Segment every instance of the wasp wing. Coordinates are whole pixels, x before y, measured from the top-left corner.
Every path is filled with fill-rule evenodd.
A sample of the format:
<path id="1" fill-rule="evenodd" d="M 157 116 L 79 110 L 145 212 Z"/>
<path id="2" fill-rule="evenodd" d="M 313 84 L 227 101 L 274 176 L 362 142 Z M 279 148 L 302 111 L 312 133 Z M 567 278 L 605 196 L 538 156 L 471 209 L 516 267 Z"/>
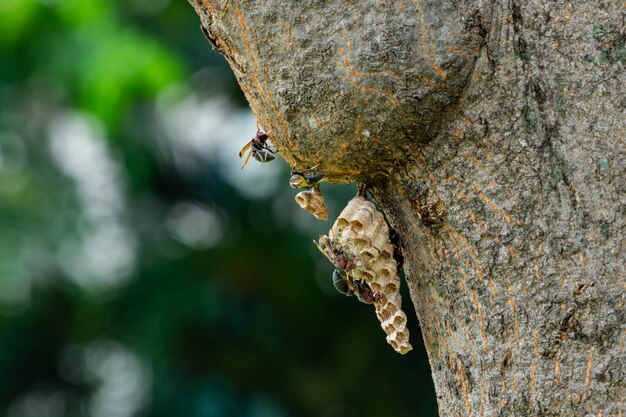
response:
<path id="1" fill-rule="evenodd" d="M 243 170 L 246 165 L 248 162 L 250 158 L 253 153 L 253 149 L 252 151 L 251 149 L 247 156 L 241 168 Z"/>
<path id="2" fill-rule="evenodd" d="M 252 146 L 253 142 L 254 141 L 249 141 L 239 152 L 239 157 L 242 158 L 243 154 Z"/>
<path id="3" fill-rule="evenodd" d="M 334 265 L 334 261 L 333 260 L 325 249 L 320 246 L 319 243 L 314 240 L 313 241 L 313 242 L 320 252 Z"/>

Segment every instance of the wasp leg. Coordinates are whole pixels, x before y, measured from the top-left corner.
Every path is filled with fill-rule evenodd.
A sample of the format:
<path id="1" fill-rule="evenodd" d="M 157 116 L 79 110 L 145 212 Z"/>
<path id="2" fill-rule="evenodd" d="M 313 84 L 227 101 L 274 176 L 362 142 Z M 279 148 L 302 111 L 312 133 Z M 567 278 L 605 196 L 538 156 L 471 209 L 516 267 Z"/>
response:
<path id="1" fill-rule="evenodd" d="M 270 153 L 266 152 L 266 149 L 256 150 L 257 149 L 253 150 L 253 154 L 255 159 L 260 162 L 265 163 L 269 162 L 275 159 L 275 157 Z"/>
<path id="2" fill-rule="evenodd" d="M 346 276 L 345 280 L 351 291 L 356 294 L 356 288 L 353 283 L 355 280 L 355 279 L 350 272 L 346 271 Z"/>

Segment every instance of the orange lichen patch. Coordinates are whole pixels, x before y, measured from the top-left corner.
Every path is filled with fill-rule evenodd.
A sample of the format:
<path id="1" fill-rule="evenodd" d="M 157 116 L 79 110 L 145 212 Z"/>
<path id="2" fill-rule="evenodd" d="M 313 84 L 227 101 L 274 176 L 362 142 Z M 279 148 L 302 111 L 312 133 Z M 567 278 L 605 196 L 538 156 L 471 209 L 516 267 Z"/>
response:
<path id="1" fill-rule="evenodd" d="M 212 5 L 210 1 L 211 0 L 202 0 L 201 3 L 202 7 L 206 9 L 210 14 L 216 14 L 217 12 L 217 11 Z"/>
<path id="2" fill-rule="evenodd" d="M 340 146 L 340 152 L 337 153 L 335 158 L 336 160 L 340 160 L 343 158 L 351 144 L 351 142 L 347 142 Z"/>
<path id="3" fill-rule="evenodd" d="M 413 1 L 414 5 L 418 8 L 418 20 L 417 24 L 420 37 L 420 41 L 417 41 L 421 54 L 430 64 L 432 70 L 442 78 L 447 78 L 447 74 L 437 66 L 432 58 L 432 54 L 431 50 L 436 50 L 436 44 L 433 42 L 434 36 L 429 25 L 425 24 L 426 20 L 424 14 L 421 4 L 414 0 Z"/>
<path id="4" fill-rule="evenodd" d="M 368 92 L 378 95 L 382 95 L 391 102 L 394 107 L 398 107 L 399 101 L 391 94 L 389 89 L 383 89 L 383 91 L 373 88 L 369 88 L 371 87 L 366 88 L 361 86 L 352 76 L 348 75 L 341 78 L 346 79 L 353 85 L 362 93 L 364 94 Z M 337 66 L 346 74 L 348 74 L 346 69 L 341 63 L 337 63 Z"/>
<path id="5" fill-rule="evenodd" d="M 484 227 L 483 223 L 478 220 L 477 219 L 473 211 L 469 209 L 468 214 L 471 220 L 479 229 L 483 229 L 484 231 Z"/>
<path id="6" fill-rule="evenodd" d="M 554 383 L 555 385 L 559 383 L 558 382 L 560 377 L 560 362 L 559 355 L 557 354 L 554 359 L 555 370 L 554 371 Z"/>
<path id="7" fill-rule="evenodd" d="M 490 201 L 484 194 L 482 190 L 478 184 L 474 183 L 474 186 L 480 197 L 492 210 L 498 213 L 510 224 L 512 223 L 510 218 L 505 212 Z"/>
<path id="8" fill-rule="evenodd" d="M 416 271 L 417 275 L 415 278 L 419 280 L 420 279 L 422 278 L 422 273 L 423 269 L 419 267 L 420 265 L 420 263 L 416 255 L 416 251 L 411 251 L 412 257 L 412 261 L 415 266 L 414 270 Z"/>
<path id="9" fill-rule="evenodd" d="M 433 263 L 437 264 L 440 269 L 441 267 L 441 263 L 437 257 L 433 248 L 434 244 L 435 244 L 434 239 L 432 239 L 433 243 L 433 245 L 429 245 L 429 251 L 431 260 L 432 258 Z"/>
<path id="10" fill-rule="evenodd" d="M 390 101 L 394 107 L 398 107 L 399 103 L 399 102 L 392 93 L 390 89 L 388 87 L 384 87 L 383 90 L 382 94 Z M 379 91 L 378 90 L 371 88 L 367 90 L 375 93 Z"/>
<path id="11" fill-rule="evenodd" d="M 464 399 L 467 410 L 468 415 L 471 415 L 471 407 L 469 401 L 469 397 L 467 389 L 467 385 L 461 360 L 457 358 L 457 366 L 461 381 L 461 385 Z"/>
<path id="12" fill-rule="evenodd" d="M 540 268 L 538 264 L 536 263 L 534 263 L 534 268 L 535 272 L 534 276 L 537 280 L 542 281 L 543 281 L 543 279 L 540 273 Z"/>
<path id="13" fill-rule="evenodd" d="M 349 71 L 350 73 L 356 77 L 364 77 L 369 75 L 371 75 L 366 73 L 362 73 L 356 70 L 351 63 L 351 61 L 346 57 L 345 56 L 345 52 L 342 48 L 338 48 L 338 51 L 341 56 L 342 54 L 342 59 L 343 63 L 345 66 L 345 70 Z M 343 65 L 339 67 L 343 69 Z"/>
<path id="14" fill-rule="evenodd" d="M 439 196 L 437 185 L 438 183 L 435 177 L 432 172 L 428 167 L 427 163 L 427 159 L 421 151 L 418 158 L 418 162 L 419 162 L 422 169 L 427 173 L 432 185 L 432 189 L 434 192 L 435 196 L 436 196 L 441 200 Z"/>
<path id="15" fill-rule="evenodd" d="M 593 356 L 595 352 L 595 346 L 592 346 L 591 350 L 589 352 L 588 357 L 587 368 L 586 372 L 585 383 L 584 382 L 585 387 L 589 386 L 591 377 L 593 360 Z"/>
<path id="16" fill-rule="evenodd" d="M 264 92 L 261 84 L 253 71 L 249 71 L 249 73 L 252 79 L 256 85 L 256 90 L 255 90 L 259 95 L 263 102 L 267 102 L 268 100 Z"/>
<path id="17" fill-rule="evenodd" d="M 323 171 L 327 174 L 346 174 L 357 175 L 361 173 L 363 171 L 356 169 L 327 169 Z"/>
<path id="18" fill-rule="evenodd" d="M 481 267 L 478 261 L 477 255 L 476 254 L 467 240 L 464 236 L 447 226 L 447 229 L 453 238 L 456 244 L 457 239 L 454 239 L 454 236 L 458 237 L 462 241 L 464 245 L 467 249 L 472 259 L 474 264 L 474 268 L 478 276 L 482 279 L 484 278 Z"/>
<path id="19" fill-rule="evenodd" d="M 437 67 L 436 65 L 432 64 L 431 65 L 431 69 L 433 69 L 439 76 L 443 78 L 447 78 L 447 74 L 442 70 Z"/>
<path id="20" fill-rule="evenodd" d="M 485 352 L 489 351 L 488 350 L 488 341 L 487 336 L 484 329 L 485 329 L 485 325 L 483 316 L 482 312 L 482 308 L 477 297 L 475 292 L 471 289 L 471 294 L 476 308 L 477 310 L 478 316 L 481 323 L 480 330 L 482 337 L 484 341 L 484 345 L 483 347 Z"/>
<path id="21" fill-rule="evenodd" d="M 258 36 L 255 30 L 244 20 L 243 19 L 243 23 L 249 32 L 252 34 L 255 47 L 255 50 L 257 57 L 261 56 L 259 48 Z"/>
<path id="22" fill-rule="evenodd" d="M 383 142 L 379 137 L 372 137 L 370 140 L 376 143 L 381 145 L 384 149 L 390 149 L 390 147 Z"/>
<path id="23" fill-rule="evenodd" d="M 353 14 L 353 18 L 355 27 L 355 31 L 359 31 L 359 23 L 358 25 L 359 18 L 358 14 L 356 12 Z"/>
<path id="24" fill-rule="evenodd" d="M 320 120 L 313 114 L 312 115 L 313 119 L 314 119 L 318 126 L 318 127 L 322 128 L 323 126 Z"/>
<path id="25" fill-rule="evenodd" d="M 465 134 L 464 130 L 463 130 L 458 127 L 453 127 L 449 132 L 450 135 L 459 139 L 463 139 L 465 135 Z"/>
<path id="26" fill-rule="evenodd" d="M 448 225 L 445 226 L 451 239 L 452 239 L 455 252 L 455 257 L 458 262 L 460 259 L 460 254 L 458 248 L 458 243 L 455 238 L 454 235 L 454 234 Z"/>
<path id="27" fill-rule="evenodd" d="M 252 53 L 252 48 L 248 40 L 248 35 L 247 37 L 246 31 L 247 25 L 243 17 L 243 12 L 238 7 L 236 11 L 241 28 L 242 39 L 246 46 L 247 51 L 251 61 L 258 71 L 260 71 L 259 65 Z"/>
<path id="28" fill-rule="evenodd" d="M 274 112 L 280 123 L 283 129 L 284 136 L 292 151 L 296 152 L 297 148 L 291 140 L 288 135 L 288 130 L 285 122 L 281 116 L 274 102 L 271 94 L 269 88 L 267 72 L 267 68 L 264 68 L 265 76 L 265 83 L 267 96 Z M 251 74 L 258 85 L 258 88 L 261 89 L 261 85 L 253 74 Z"/>
<path id="29" fill-rule="evenodd" d="M 532 399 L 534 392 L 535 394 L 535 390 L 537 383 L 537 363 L 536 365 L 534 358 L 530 365 L 530 394 Z"/>
<path id="30" fill-rule="evenodd" d="M 390 70 L 383 70 L 382 73 L 390 77 L 395 78 L 399 80 L 403 80 L 402 79 L 399 75 L 394 72 Z"/>
<path id="31" fill-rule="evenodd" d="M 425 246 L 426 246 L 423 242 L 423 244 L 419 246 L 420 250 L 422 254 L 422 258 L 424 267 L 426 268 L 428 273 L 431 274 L 433 273 L 433 268 L 432 268 L 428 259 L 426 250 Z"/>
<path id="32" fill-rule="evenodd" d="M 478 169 L 482 170 L 483 168 L 483 167 L 479 160 L 469 154 L 467 151 L 463 150 L 462 152 L 464 156 L 474 164 Z"/>
<path id="33" fill-rule="evenodd" d="M 423 76 L 420 79 L 420 81 L 424 83 L 430 85 L 428 86 L 434 87 L 438 86 L 438 83 L 434 80 L 425 75 L 421 75 Z"/>
<path id="34" fill-rule="evenodd" d="M 317 140 L 316 135 L 313 131 L 311 127 L 309 125 L 305 125 L 306 130 L 307 129 L 309 140 L 313 143 L 316 150 L 315 154 L 317 158 L 315 159 L 322 159 L 319 151 L 318 146 L 319 141 Z"/>
<path id="35" fill-rule="evenodd" d="M 511 243 L 506 243 L 505 245 L 507 248 L 509 252 L 511 259 L 512 261 L 514 257 L 515 259 L 516 253 Z"/>
<path id="36" fill-rule="evenodd" d="M 234 21 L 233 15 L 234 14 L 230 13 L 226 16 L 228 17 L 228 21 L 230 29 L 234 30 L 236 26 L 235 19 Z"/>
<path id="37" fill-rule="evenodd" d="M 361 122 L 361 114 L 358 114 L 357 117 L 355 132 L 355 138 L 357 142 L 360 142 L 360 138 Z"/>
<path id="38" fill-rule="evenodd" d="M 246 97 L 250 103 L 257 120 L 262 120 L 261 116 L 257 113 L 256 109 L 263 109 L 265 113 L 269 113 L 269 112 L 264 102 L 258 99 L 255 91 L 262 93 L 260 90 L 256 90 L 249 88 L 246 84 L 242 83 L 240 85 Z M 276 130 L 274 125 L 271 120 L 266 118 L 267 119 L 263 119 L 263 126 L 270 129 L 265 131 L 269 133 L 272 137 L 279 134 Z M 289 157 L 286 153 L 282 152 L 283 148 L 279 142 L 272 140 L 272 144 L 277 147 L 277 148 L 283 157 L 288 162 L 293 165 L 294 163 L 293 159 Z"/>
<path id="39" fill-rule="evenodd" d="M 269 87 L 267 87 L 267 79 L 266 77 L 267 98 L 263 92 L 262 86 L 254 73 L 250 70 L 250 75 L 252 79 L 256 85 L 256 90 L 260 95 L 264 102 L 269 101 L 272 109 L 281 124 L 283 128 L 283 134 L 279 136 L 284 137 L 291 150 L 295 152 L 297 149 L 295 145 L 290 139 L 287 133 L 286 125 L 274 103 L 271 95 L 269 92 Z M 273 130 L 273 135 L 278 135 L 277 131 Z M 263 108 L 267 109 L 266 105 L 263 105 Z"/>
<path id="40" fill-rule="evenodd" d="M 517 336 L 519 337 L 520 329 L 520 325 L 518 315 L 517 316 L 515 305 L 512 297 L 510 295 L 507 299 L 508 304 L 509 303 L 514 320 L 514 329 Z M 511 287 L 507 285 L 506 287 L 509 294 L 513 294 Z"/>
<path id="41" fill-rule="evenodd" d="M 456 53 L 457 54 L 465 54 L 465 51 L 459 48 L 453 47 L 446 47 L 446 50 L 452 52 Z"/>
<path id="42" fill-rule="evenodd" d="M 479 415 L 484 415 L 484 404 L 488 404 L 487 399 L 486 378 L 486 374 L 487 372 L 486 368 L 485 361 L 481 361 L 481 369 L 482 371 L 480 388 L 482 399 L 482 411 Z"/>
<path id="43" fill-rule="evenodd" d="M 469 197 L 467 196 L 463 190 L 459 189 L 457 192 L 458 197 L 460 197 L 462 199 L 467 202 L 469 201 Z"/>

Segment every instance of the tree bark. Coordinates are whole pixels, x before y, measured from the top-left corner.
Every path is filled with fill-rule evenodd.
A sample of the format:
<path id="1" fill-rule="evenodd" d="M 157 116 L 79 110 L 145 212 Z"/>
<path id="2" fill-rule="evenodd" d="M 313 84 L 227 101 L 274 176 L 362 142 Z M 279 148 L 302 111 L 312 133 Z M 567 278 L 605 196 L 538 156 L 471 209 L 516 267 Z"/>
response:
<path id="1" fill-rule="evenodd" d="M 624 5 L 619 1 L 516 1 L 442 0 L 393 2 L 190 0 L 199 15 L 207 38 L 228 60 L 257 118 L 288 163 L 300 170 L 314 167 L 332 182 L 353 182 L 366 186 L 402 239 L 405 273 L 427 348 L 441 416 L 621 416 L 626 410 L 624 401 L 626 377 L 624 291 L 624 110 L 626 102 Z"/>

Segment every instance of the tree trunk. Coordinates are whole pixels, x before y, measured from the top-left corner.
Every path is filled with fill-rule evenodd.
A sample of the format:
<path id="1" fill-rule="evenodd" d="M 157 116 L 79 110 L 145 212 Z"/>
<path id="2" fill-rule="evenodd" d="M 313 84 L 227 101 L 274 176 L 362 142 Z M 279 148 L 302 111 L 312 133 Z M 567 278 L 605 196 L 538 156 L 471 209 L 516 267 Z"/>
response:
<path id="1" fill-rule="evenodd" d="M 427 347 L 441 416 L 620 416 L 625 412 L 624 301 L 624 110 L 626 102 L 624 7 L 621 1 L 525 1 L 435 0 L 394 2 L 190 0 L 201 18 L 206 37 L 227 58 L 257 118 L 288 163 L 300 170 L 313 167 L 333 182 L 353 182 L 366 186 L 401 237 L 407 281 Z"/>

